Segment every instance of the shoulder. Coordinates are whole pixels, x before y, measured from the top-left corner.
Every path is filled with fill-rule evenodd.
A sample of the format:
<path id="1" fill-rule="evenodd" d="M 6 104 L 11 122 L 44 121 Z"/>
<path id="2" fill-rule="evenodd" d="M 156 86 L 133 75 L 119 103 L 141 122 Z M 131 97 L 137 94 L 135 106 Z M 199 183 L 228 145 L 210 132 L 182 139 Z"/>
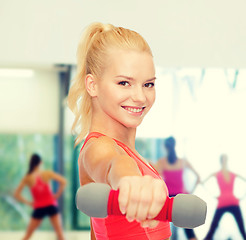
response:
<path id="1" fill-rule="evenodd" d="M 182 164 L 186 165 L 189 165 L 189 161 L 185 158 L 178 158 L 178 162 L 179 160 Z"/>
<path id="2" fill-rule="evenodd" d="M 53 178 L 53 177 L 55 174 L 56 173 L 52 170 L 44 170 L 41 172 L 41 176 L 44 178 L 42 179 L 49 180 L 52 178 Z"/>
<path id="3" fill-rule="evenodd" d="M 180 158 L 179 160 L 178 158 L 179 163 L 184 167 L 192 168 L 192 166 L 190 162 L 189 163 L 188 159 L 184 158 Z"/>
<path id="4" fill-rule="evenodd" d="M 43 175 L 49 175 L 54 173 L 54 171 L 52 170 L 44 170 L 40 173 Z"/>
<path id="5" fill-rule="evenodd" d="M 230 171 L 229 174 L 236 177 L 238 176 L 238 174 L 232 171 Z"/>
<path id="6" fill-rule="evenodd" d="M 124 155 L 126 154 L 123 149 L 119 146 L 117 144 L 113 139 L 107 136 L 100 136 L 102 137 L 95 138 L 91 138 L 86 144 L 80 154 L 79 159 L 79 165 L 82 164 L 85 168 L 90 167 L 88 168 L 93 168 L 100 165 L 105 164 L 105 165 L 110 164 L 110 160 L 112 160 L 115 156 L 120 155 Z"/>
<path id="7" fill-rule="evenodd" d="M 164 163 L 168 163 L 166 162 L 168 161 L 166 157 L 163 157 L 159 159 L 158 162 L 166 164 Z"/>
<path id="8" fill-rule="evenodd" d="M 107 156 L 109 155 L 118 153 L 118 154 L 122 153 L 122 150 L 113 139 L 107 136 L 100 136 L 102 137 L 95 138 L 91 138 L 87 143 L 81 152 L 83 157 L 100 157 Z"/>
<path id="9" fill-rule="evenodd" d="M 132 169 L 138 169 L 137 165 L 133 159 L 127 155 L 127 154 L 112 138 L 105 136 L 97 138 L 91 138 L 86 144 L 82 150 L 80 154 L 78 162 L 81 182 L 86 181 L 83 178 L 91 179 L 92 181 L 108 183 L 108 175 L 110 171 L 115 173 L 115 175 L 120 176 L 123 172 L 125 174 L 126 170 L 125 169 L 129 170 L 129 166 L 132 166 Z"/>
<path id="10" fill-rule="evenodd" d="M 174 167 L 175 165 L 177 169 L 187 167 L 189 164 L 187 160 L 182 158 L 177 158 L 176 162 L 174 163 Z"/>
<path id="11" fill-rule="evenodd" d="M 30 176 L 29 175 L 25 175 L 21 180 L 21 183 L 25 185 L 29 183 L 28 182 L 30 181 Z"/>
<path id="12" fill-rule="evenodd" d="M 164 165 L 167 163 L 167 158 L 166 157 L 162 157 L 158 159 L 157 164 Z"/>

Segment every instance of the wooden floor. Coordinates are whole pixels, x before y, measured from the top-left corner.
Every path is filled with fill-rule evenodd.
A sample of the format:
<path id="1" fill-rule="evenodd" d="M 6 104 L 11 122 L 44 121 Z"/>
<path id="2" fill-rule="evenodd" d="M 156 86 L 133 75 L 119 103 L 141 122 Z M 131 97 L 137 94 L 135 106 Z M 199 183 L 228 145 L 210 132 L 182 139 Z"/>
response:
<path id="1" fill-rule="evenodd" d="M 67 240 L 90 240 L 90 233 L 87 231 L 72 231 L 70 232 L 66 232 L 65 235 Z M 0 231 L 0 240 L 21 240 L 24 234 L 24 232 L 20 231 Z M 48 240 L 57 240 L 56 236 L 55 236 L 54 232 L 44 231 L 36 231 L 33 235 L 30 240 L 39 240 L 43 239 Z"/>

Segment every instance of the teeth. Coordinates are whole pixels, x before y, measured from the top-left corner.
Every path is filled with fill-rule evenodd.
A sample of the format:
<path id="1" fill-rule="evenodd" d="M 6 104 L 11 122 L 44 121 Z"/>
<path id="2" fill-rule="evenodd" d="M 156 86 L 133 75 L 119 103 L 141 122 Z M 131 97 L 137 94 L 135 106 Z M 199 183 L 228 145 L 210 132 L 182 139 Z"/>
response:
<path id="1" fill-rule="evenodd" d="M 142 110 L 142 108 L 132 108 L 126 107 L 125 109 L 129 111 L 137 113 L 137 112 L 141 112 Z"/>

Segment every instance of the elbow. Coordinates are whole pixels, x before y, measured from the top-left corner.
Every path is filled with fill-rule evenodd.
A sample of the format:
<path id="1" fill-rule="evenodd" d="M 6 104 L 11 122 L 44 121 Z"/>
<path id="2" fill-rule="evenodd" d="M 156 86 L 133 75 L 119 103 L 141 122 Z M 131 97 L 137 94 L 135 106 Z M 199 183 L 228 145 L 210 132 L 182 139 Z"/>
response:
<path id="1" fill-rule="evenodd" d="M 67 181 L 68 180 L 64 179 L 62 184 L 65 188 L 67 184 Z"/>
<path id="2" fill-rule="evenodd" d="M 15 191 L 13 195 L 14 199 L 15 199 L 19 201 L 19 194 L 16 192 Z"/>

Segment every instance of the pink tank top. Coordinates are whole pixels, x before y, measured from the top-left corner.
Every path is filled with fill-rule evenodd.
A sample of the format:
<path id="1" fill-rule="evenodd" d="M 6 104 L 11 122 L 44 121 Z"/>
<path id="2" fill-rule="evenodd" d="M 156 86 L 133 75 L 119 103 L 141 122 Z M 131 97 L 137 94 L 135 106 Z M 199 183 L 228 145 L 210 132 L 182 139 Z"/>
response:
<path id="1" fill-rule="evenodd" d="M 179 169 L 177 170 L 164 170 L 162 174 L 163 174 L 163 178 L 167 186 L 169 193 L 170 196 L 176 195 L 180 193 L 185 193 L 183 181 L 183 169 Z"/>
<path id="2" fill-rule="evenodd" d="M 55 198 L 54 198 L 51 190 L 49 184 L 43 181 L 40 176 L 37 176 L 35 185 L 29 189 L 32 195 L 34 202 L 33 206 L 35 210 L 37 208 L 46 207 L 52 205 L 57 205 L 57 202 Z"/>
<path id="3" fill-rule="evenodd" d="M 124 216 L 109 216 L 103 219 L 97 218 L 91 218 L 94 231 L 97 240 L 158 240 L 163 240 L 169 238 L 171 235 L 170 225 L 169 222 L 159 222 L 158 226 L 152 229 L 150 228 L 142 228 L 138 222 L 134 221 L 130 223 Z M 140 170 L 143 175 L 149 175 L 155 178 L 162 179 L 158 172 L 150 167 L 145 163 L 130 149 L 124 144 L 115 139 L 113 139 L 118 145 L 124 149 L 129 156 L 135 160 Z M 81 149 L 81 152 L 89 139 L 93 137 L 97 138 L 104 135 L 100 133 L 96 132 L 91 132 L 87 137 Z"/>
<path id="4" fill-rule="evenodd" d="M 230 172 L 230 180 L 229 182 L 225 181 L 224 177 L 222 172 L 221 171 L 216 174 L 217 181 L 220 189 L 220 194 L 218 198 L 218 204 L 217 208 L 220 208 L 230 206 L 238 206 L 239 204 L 239 200 L 234 196 L 233 192 L 233 188 L 235 180 L 235 174 Z"/>

